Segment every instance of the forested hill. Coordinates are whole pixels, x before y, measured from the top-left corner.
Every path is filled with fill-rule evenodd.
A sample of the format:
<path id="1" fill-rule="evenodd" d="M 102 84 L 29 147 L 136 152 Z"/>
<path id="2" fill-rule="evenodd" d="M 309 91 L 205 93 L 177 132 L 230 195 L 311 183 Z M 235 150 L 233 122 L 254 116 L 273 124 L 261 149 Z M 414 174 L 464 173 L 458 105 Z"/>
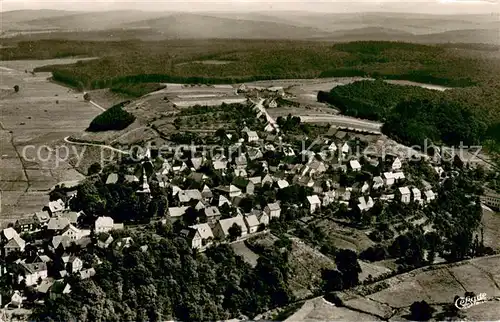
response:
<path id="1" fill-rule="evenodd" d="M 391 85 L 382 80 L 356 82 L 348 85 L 335 87 L 329 93 L 321 91 L 318 95 L 318 100 L 330 103 L 340 109 L 344 114 L 361 118 L 365 118 L 384 122 L 383 132 L 409 145 L 423 145 L 425 138 L 438 143 L 458 145 L 462 142 L 467 145 L 473 145 L 483 143 L 488 140 L 500 143 L 500 86 L 478 86 L 467 88 L 459 88 L 443 91 L 431 90 L 413 86 Z"/>
<path id="2" fill-rule="evenodd" d="M 35 59 L 83 55 L 103 57 L 96 60 L 82 62 L 72 65 L 42 67 L 37 71 L 52 71 L 55 79 L 69 85 L 87 89 L 112 87 L 124 83 L 147 83 L 170 82 L 199 83 L 233 83 L 264 79 L 329 77 L 336 76 L 370 76 L 376 78 L 403 79 L 455 87 L 460 87 L 497 82 L 500 67 L 486 58 L 467 54 L 481 52 L 482 48 L 474 49 L 458 48 L 442 45 L 424 45 L 396 42 L 368 41 L 344 43 L 273 40 L 220 40 L 179 40 L 151 42 L 136 41 L 96 42 L 57 40 L 46 40 L 16 43 L 0 49 L 1 59 Z M 225 62 L 220 64 L 203 64 L 204 60 Z"/>

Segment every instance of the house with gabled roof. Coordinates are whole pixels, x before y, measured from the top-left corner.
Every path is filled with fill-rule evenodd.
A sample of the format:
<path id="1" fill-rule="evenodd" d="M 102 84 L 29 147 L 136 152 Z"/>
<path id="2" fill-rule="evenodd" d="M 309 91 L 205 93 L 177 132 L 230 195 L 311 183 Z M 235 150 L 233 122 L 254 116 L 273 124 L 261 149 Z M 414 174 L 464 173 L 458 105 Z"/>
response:
<path id="1" fill-rule="evenodd" d="M 24 274 L 18 275 L 18 283 L 20 283 L 24 280 L 26 286 L 32 286 L 37 284 L 39 279 L 43 280 L 48 277 L 47 267 L 45 263 L 37 263 L 29 264 L 20 262 L 19 266 L 23 273 Z"/>
<path id="2" fill-rule="evenodd" d="M 259 220 L 256 215 L 248 215 L 244 217 L 244 221 L 248 230 L 248 234 L 252 234 L 257 232 L 260 224 Z"/>
<path id="3" fill-rule="evenodd" d="M 238 169 L 245 169 L 247 166 L 247 159 L 245 155 L 243 154 L 235 158 L 234 162 L 235 164 L 235 168 Z"/>
<path id="4" fill-rule="evenodd" d="M 230 218 L 219 220 L 215 226 L 213 230 L 213 235 L 223 239 L 230 237 L 229 230 L 235 224 L 241 227 L 241 234 L 240 238 L 244 237 L 248 234 L 248 230 L 246 224 L 245 224 L 243 216 L 239 215 L 236 216 L 231 218 Z"/>
<path id="5" fill-rule="evenodd" d="M 392 171 L 397 171 L 401 169 L 402 165 L 402 163 L 400 159 L 398 158 L 400 157 L 396 157 L 392 163 L 391 167 Z"/>
<path id="6" fill-rule="evenodd" d="M 252 181 L 242 177 L 237 177 L 233 179 L 233 185 L 237 187 L 249 195 L 253 195 L 254 193 L 255 186 Z"/>
<path id="7" fill-rule="evenodd" d="M 47 230 L 57 231 L 61 231 L 62 230 L 71 224 L 68 218 L 64 217 L 51 217 L 47 224 Z"/>
<path id="8" fill-rule="evenodd" d="M 264 211 L 268 215 L 270 219 L 277 218 L 279 218 L 281 213 L 281 208 L 279 203 L 277 202 L 273 203 L 270 203 L 265 206 Z"/>
<path id="9" fill-rule="evenodd" d="M 94 230 L 96 234 L 112 231 L 114 227 L 114 220 L 110 217 L 104 216 L 102 216 L 97 218 L 94 224 Z"/>
<path id="10" fill-rule="evenodd" d="M 203 209 L 202 212 L 201 216 L 208 224 L 213 225 L 221 218 L 221 214 L 218 207 L 216 206 L 211 206 Z"/>
<path id="11" fill-rule="evenodd" d="M 45 226 L 48 222 L 50 218 L 50 216 L 48 212 L 46 211 L 42 211 L 40 212 L 35 212 L 33 216 L 34 221 L 40 226 Z"/>
<path id="12" fill-rule="evenodd" d="M 261 150 L 257 148 L 248 148 L 247 153 L 249 159 L 253 161 L 258 159 L 263 158 L 264 155 L 263 154 Z"/>
<path id="13" fill-rule="evenodd" d="M 361 171 L 361 165 L 358 160 L 357 160 L 353 159 L 355 160 L 350 160 L 349 162 L 350 166 L 353 171 L 357 172 Z"/>
<path id="14" fill-rule="evenodd" d="M 384 180 L 379 176 L 377 176 L 373 178 L 373 182 L 372 189 L 377 190 L 383 187 L 384 185 Z"/>
<path id="15" fill-rule="evenodd" d="M 191 248 L 200 250 L 210 246 L 214 237 L 212 230 L 208 224 L 204 223 L 200 224 L 194 225 L 182 230 L 181 233 L 188 241 L 191 247 Z"/>
<path id="16" fill-rule="evenodd" d="M 58 213 L 63 211 L 65 208 L 65 204 L 63 200 L 61 199 L 59 199 L 55 201 L 50 201 L 47 206 L 43 208 L 43 210 L 47 210 L 51 216 L 53 216 Z"/>
<path id="17" fill-rule="evenodd" d="M 255 177 L 250 177 L 249 180 L 250 181 L 255 185 L 260 185 L 261 183 L 262 178 L 259 176 Z"/>
<path id="18" fill-rule="evenodd" d="M 168 211 L 170 218 L 171 221 L 174 222 L 180 219 L 186 212 L 189 207 L 185 206 L 181 206 L 183 207 L 170 207 L 169 206 Z"/>
<path id="19" fill-rule="evenodd" d="M 103 233 L 99 235 L 97 239 L 97 246 L 100 248 L 105 249 L 109 247 L 113 241 L 114 240 L 112 236 L 108 233 Z"/>
<path id="20" fill-rule="evenodd" d="M 26 244 L 26 243 L 22 238 L 17 235 L 17 236 L 12 237 L 3 247 L 4 252 L 4 256 L 8 256 L 13 253 L 19 252 L 23 252 L 25 248 Z"/>
<path id="21" fill-rule="evenodd" d="M 118 181 L 119 177 L 117 173 L 112 173 L 108 175 L 105 183 L 106 185 L 111 184 L 116 184 Z"/>
<path id="22" fill-rule="evenodd" d="M 436 194 L 431 190 L 426 190 L 424 193 L 425 198 L 425 202 L 428 203 L 436 199 Z"/>
<path id="23" fill-rule="evenodd" d="M 251 143 L 252 142 L 257 142 L 259 140 L 259 136 L 258 136 L 257 132 L 253 131 L 247 131 L 246 134 L 247 138 L 247 142 Z"/>
<path id="24" fill-rule="evenodd" d="M 398 187 L 398 192 L 401 202 L 406 204 L 410 203 L 411 199 L 411 195 L 410 190 L 408 187 L 400 187 L 399 189 Z"/>
<path id="25" fill-rule="evenodd" d="M 213 197 L 213 195 L 211 189 L 206 185 L 204 185 L 202 191 L 201 190 L 202 197 L 206 200 L 207 200 Z"/>
<path id="26" fill-rule="evenodd" d="M 371 196 L 368 196 L 366 197 L 363 196 L 358 198 L 359 204 L 358 202 L 358 207 L 361 212 L 366 211 L 370 209 L 374 206 L 374 202 Z"/>
<path id="27" fill-rule="evenodd" d="M 423 203 L 421 192 L 418 188 L 414 187 L 411 190 L 413 198 L 413 202 L 421 204 Z"/>
<path id="28" fill-rule="evenodd" d="M 309 210 L 311 214 L 313 213 L 321 208 L 321 202 L 318 196 L 319 195 L 313 195 L 311 196 L 307 196 L 307 200 L 309 205 Z"/>

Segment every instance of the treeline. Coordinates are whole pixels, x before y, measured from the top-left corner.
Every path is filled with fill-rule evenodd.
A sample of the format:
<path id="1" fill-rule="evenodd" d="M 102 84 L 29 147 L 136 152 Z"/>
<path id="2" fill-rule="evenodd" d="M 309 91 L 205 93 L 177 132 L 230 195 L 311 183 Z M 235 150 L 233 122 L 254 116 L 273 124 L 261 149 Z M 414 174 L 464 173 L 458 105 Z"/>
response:
<path id="1" fill-rule="evenodd" d="M 125 128 L 129 125 L 134 122 L 135 116 L 122 108 L 131 101 L 126 101 L 113 106 L 99 115 L 94 118 L 87 129 L 87 131 L 96 132 L 100 131 L 117 130 L 121 130 Z"/>
<path id="2" fill-rule="evenodd" d="M 117 84 L 111 87 L 110 90 L 115 93 L 123 94 L 134 97 L 140 97 L 149 93 L 157 91 L 166 88 L 166 86 L 158 83 L 120 83 L 122 84 Z"/>
<path id="3" fill-rule="evenodd" d="M 489 139 L 500 143 L 497 131 L 500 123 L 500 92 L 498 87 L 492 86 L 450 89 L 445 91 L 431 90 L 415 86 L 405 86 L 389 84 L 381 80 L 371 81 L 366 80 L 353 83 L 348 85 L 335 87 L 329 92 L 319 91 L 318 96 L 318 101 L 327 102 L 340 109 L 342 113 L 351 116 L 384 122 L 383 132 L 409 145 L 423 145 L 425 138 L 437 143 L 443 143 L 451 145 L 458 145 L 462 142 L 467 145 L 474 145 Z"/>

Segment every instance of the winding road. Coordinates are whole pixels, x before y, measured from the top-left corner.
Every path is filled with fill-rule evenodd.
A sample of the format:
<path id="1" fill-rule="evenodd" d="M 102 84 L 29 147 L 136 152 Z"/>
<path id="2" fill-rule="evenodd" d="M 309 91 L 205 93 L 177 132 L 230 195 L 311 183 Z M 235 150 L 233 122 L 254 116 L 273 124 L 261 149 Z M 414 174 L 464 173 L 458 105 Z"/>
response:
<path id="1" fill-rule="evenodd" d="M 108 145 L 91 143 L 79 142 L 71 141 L 69 136 L 68 136 L 64 138 L 64 140 L 65 142 L 70 144 L 77 145 L 88 146 L 92 146 L 104 148 L 108 149 L 112 151 L 127 155 L 131 153 L 130 152 L 118 149 Z"/>

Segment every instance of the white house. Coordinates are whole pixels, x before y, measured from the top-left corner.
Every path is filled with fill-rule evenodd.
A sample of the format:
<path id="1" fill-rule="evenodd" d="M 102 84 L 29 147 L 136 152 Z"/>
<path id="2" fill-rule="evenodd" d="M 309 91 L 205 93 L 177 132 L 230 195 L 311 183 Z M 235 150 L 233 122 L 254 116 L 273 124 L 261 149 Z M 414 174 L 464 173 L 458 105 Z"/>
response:
<path id="1" fill-rule="evenodd" d="M 278 105 L 276 101 L 275 100 L 271 100 L 268 105 L 269 108 L 274 108 L 278 107 Z"/>
<path id="2" fill-rule="evenodd" d="M 319 210 L 321 206 L 321 202 L 318 196 L 317 195 L 313 195 L 311 196 L 307 196 L 307 198 L 310 208 L 309 206 L 310 212 L 311 214 L 315 212 L 318 208 Z"/>
<path id="3" fill-rule="evenodd" d="M 235 217 L 219 220 L 215 226 L 213 230 L 213 234 L 217 237 L 224 239 L 228 237 L 229 237 L 229 229 L 235 224 L 241 227 L 241 236 L 239 237 L 244 237 L 248 234 L 248 230 L 246 224 L 245 224 L 243 216 L 239 215 L 238 215 Z"/>
<path id="4" fill-rule="evenodd" d="M 256 215 L 248 215 L 244 217 L 244 220 L 248 230 L 248 233 L 251 234 L 257 232 L 258 228 L 260 224 L 259 220 Z"/>
<path id="5" fill-rule="evenodd" d="M 386 172 L 382 175 L 384 176 L 384 181 L 385 185 L 389 187 L 393 185 L 395 182 L 395 178 L 393 173 L 391 172 Z"/>
<path id="6" fill-rule="evenodd" d="M 207 223 L 197 224 L 198 225 L 189 226 L 186 237 L 190 242 L 192 248 L 197 249 L 202 249 L 210 245 L 211 241 L 214 237 L 212 230 Z"/>
<path id="7" fill-rule="evenodd" d="M 372 188 L 375 190 L 377 190 L 383 187 L 384 185 L 384 180 L 379 176 L 373 178 L 373 184 Z"/>
<path id="8" fill-rule="evenodd" d="M 366 211 L 370 209 L 374 206 L 374 202 L 371 196 L 366 197 L 368 198 L 363 197 L 359 197 L 358 199 L 359 203 L 358 204 L 358 208 L 362 211 Z"/>
<path id="9" fill-rule="evenodd" d="M 96 235 L 97 234 L 105 232 L 108 232 L 112 230 L 114 226 L 114 221 L 111 217 L 107 217 L 103 216 L 97 218 L 94 225 Z"/>
<path id="10" fill-rule="evenodd" d="M 265 207 L 264 212 L 268 215 L 270 219 L 274 218 L 278 218 L 280 217 L 281 209 L 279 203 L 275 202 L 277 203 L 270 203 Z"/>
<path id="11" fill-rule="evenodd" d="M 259 136 L 258 136 L 257 132 L 253 131 L 248 131 L 247 133 L 246 131 L 247 138 L 247 142 L 255 142 L 259 140 Z"/>
<path id="12" fill-rule="evenodd" d="M 350 150 L 350 146 L 346 143 L 348 142 L 345 142 L 342 147 L 341 150 L 342 150 L 342 154 L 344 155 L 348 154 Z"/>
<path id="13" fill-rule="evenodd" d="M 361 170 L 361 166 L 358 160 L 352 160 L 350 161 L 350 165 L 352 169 L 352 170 L 357 172 Z"/>
<path id="14" fill-rule="evenodd" d="M 368 191 L 369 187 L 368 183 L 366 182 L 365 181 L 362 187 L 361 186 L 361 191 L 362 193 L 366 193 Z"/>
<path id="15" fill-rule="evenodd" d="M 425 200 L 428 203 L 436 199 L 436 195 L 432 190 L 428 190 L 424 192 Z"/>
<path id="16" fill-rule="evenodd" d="M 397 189 L 400 195 L 401 199 L 400 198 L 401 202 L 408 204 L 409 202 L 410 204 L 411 196 L 410 189 L 407 187 L 401 187 Z"/>
<path id="17" fill-rule="evenodd" d="M 413 202 L 421 204 L 423 202 L 421 194 L 421 192 L 418 188 L 414 187 L 411 191 L 413 196 Z"/>
<path id="18" fill-rule="evenodd" d="M 396 158 L 393 162 L 391 166 L 391 167 L 393 171 L 397 171 L 401 169 L 402 165 L 401 161 L 398 156 L 397 158 L 396 156 Z"/>
<path id="19" fill-rule="evenodd" d="M 18 275 L 18 281 L 19 283 L 24 280 L 26 286 L 32 286 L 37 284 L 39 279 L 46 279 L 48 275 L 46 263 L 35 263 L 29 264 L 25 263 L 21 263 L 20 266 L 24 274 Z"/>

